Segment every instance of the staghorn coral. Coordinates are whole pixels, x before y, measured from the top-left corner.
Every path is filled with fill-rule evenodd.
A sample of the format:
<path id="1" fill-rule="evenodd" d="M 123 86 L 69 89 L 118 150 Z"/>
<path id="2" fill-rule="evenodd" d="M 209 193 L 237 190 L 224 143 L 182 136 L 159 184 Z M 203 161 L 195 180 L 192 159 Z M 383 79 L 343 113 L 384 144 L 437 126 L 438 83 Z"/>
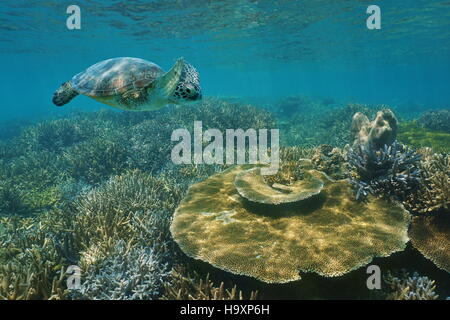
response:
<path id="1" fill-rule="evenodd" d="M 410 229 L 408 233 L 414 247 L 420 251 L 426 258 L 430 260 L 438 267 L 450 273 L 450 215 L 438 215 L 436 216 L 417 216 L 413 218 Z"/>
<path id="2" fill-rule="evenodd" d="M 235 176 L 244 170 L 252 169 L 251 165 L 233 167 L 190 187 L 188 193 L 176 210 L 171 227 L 172 236 L 184 253 L 191 257 L 205 261 L 219 268 L 233 273 L 247 275 L 269 283 L 281 283 L 300 279 L 299 272 L 315 272 L 324 276 L 339 276 L 366 264 L 375 256 L 389 256 L 392 252 L 403 250 L 408 239 L 407 232 L 410 217 L 402 206 L 394 203 L 390 204 L 381 199 L 372 199 L 367 203 L 354 201 L 350 184 L 346 180 L 332 181 L 323 174 L 317 173 L 325 183 L 324 190 L 316 197 L 285 208 L 269 206 L 249 206 L 239 195 L 234 185 Z"/>
<path id="3" fill-rule="evenodd" d="M 389 146 L 385 145 L 382 149 L 376 149 L 362 145 L 357 145 L 349 150 L 347 154 L 348 161 L 351 172 L 350 180 L 356 192 L 356 200 L 364 199 L 369 193 L 376 196 L 392 196 L 401 201 L 405 200 L 409 194 L 416 191 L 419 185 L 420 179 L 420 171 L 418 168 L 418 164 L 420 157 L 415 151 L 395 142 Z"/>
<path id="4" fill-rule="evenodd" d="M 64 156 L 70 176 L 76 180 L 81 180 L 89 184 L 98 184 L 104 181 L 111 176 L 124 172 L 128 167 L 127 161 L 128 151 L 122 136 L 112 136 L 108 138 L 96 138 L 76 145 L 65 152 Z"/>
<path id="5" fill-rule="evenodd" d="M 78 265 L 82 271 L 82 290 L 71 292 L 69 297 L 73 299 L 156 299 L 162 294 L 161 288 L 176 258 L 169 233 L 170 215 L 180 198 L 182 190 L 169 177 L 156 177 L 138 170 L 132 170 L 111 179 L 97 188 L 81 193 L 72 204 L 54 211 L 54 229 L 59 230 L 54 236 L 55 247 L 60 256 L 68 263 Z"/>
<path id="6" fill-rule="evenodd" d="M 0 214 L 19 214 L 29 212 L 30 210 L 29 206 L 25 203 L 23 191 L 16 185 L 11 181 L 6 180 L 2 180 L 0 183 Z"/>
<path id="7" fill-rule="evenodd" d="M 170 276 L 170 280 L 166 281 L 164 285 L 164 294 L 162 299 L 167 300 L 245 300 L 242 290 L 238 290 L 236 284 L 230 289 L 226 289 L 224 282 L 221 282 L 217 288 L 210 279 L 209 273 L 205 278 L 201 278 L 198 274 L 194 272 L 192 277 L 184 268 L 178 267 L 173 269 Z M 251 291 L 248 300 L 258 300 L 258 291 Z"/>
<path id="8" fill-rule="evenodd" d="M 8 143 L 0 140 L 0 165 L 3 161 L 8 160 L 20 156 L 23 152 L 15 142 L 10 142 Z"/>
<path id="9" fill-rule="evenodd" d="M 2 231 L 0 229 L 0 299 L 16 300 L 17 299 L 64 299 L 67 295 L 67 291 L 65 287 L 65 265 L 58 253 L 48 229 L 51 220 L 45 216 L 40 219 L 11 217 L 1 218 Z"/>
<path id="10" fill-rule="evenodd" d="M 0 179 L 10 186 L 9 189 L 16 198 L 20 197 L 24 208 L 27 208 L 20 213 L 28 212 L 27 213 L 42 211 L 57 204 L 61 199 L 59 191 L 57 189 L 57 185 L 63 182 L 67 176 L 64 168 L 65 164 L 62 157 L 52 152 L 44 151 L 37 152 L 32 151 L 10 160 L 3 164 L 0 168 Z"/>
<path id="11" fill-rule="evenodd" d="M 441 110 L 434 110 L 425 112 L 420 115 L 418 122 L 422 127 L 427 128 L 433 130 L 442 131 L 450 134 L 450 109 L 443 109 Z"/>
<path id="12" fill-rule="evenodd" d="M 383 291 L 387 292 L 386 297 L 387 300 L 436 300 L 440 297 L 435 292 L 436 287 L 434 281 L 425 276 L 420 276 L 416 271 L 412 275 L 403 270 L 401 274 L 396 276 L 390 272 L 383 278 L 384 283 L 389 287 Z"/>
<path id="13" fill-rule="evenodd" d="M 156 224 L 167 222 L 169 213 L 173 211 L 181 196 L 181 190 L 167 178 L 158 178 L 140 171 L 133 170 L 111 179 L 103 185 L 81 196 L 75 203 L 72 209 L 73 229 L 74 240 L 81 252 L 80 267 L 85 270 L 92 264 L 106 256 L 111 248 L 120 240 L 138 239 L 141 231 L 140 225 L 145 226 L 144 220 Z M 168 232 L 168 225 L 160 227 L 162 233 Z M 146 241 L 157 241 L 153 236 Z"/>
<path id="14" fill-rule="evenodd" d="M 28 151 L 38 151 L 42 150 L 53 151 L 59 151 L 78 143 L 86 140 L 95 133 L 95 127 L 93 123 L 84 119 L 75 118 L 73 119 L 63 119 L 41 122 L 33 126 L 28 127 L 24 129 L 19 138 L 19 142 L 24 149 Z"/>
<path id="15" fill-rule="evenodd" d="M 151 300 L 157 298 L 161 295 L 161 291 L 163 284 L 168 277 L 170 270 L 167 261 L 170 259 L 168 251 L 164 251 L 160 250 L 156 247 L 151 247 L 144 245 L 135 245 L 119 240 L 112 248 L 109 252 L 108 256 L 96 265 L 94 270 L 89 269 L 83 279 L 83 283 L 79 292 L 73 294 L 75 297 L 94 300 L 102 299 L 111 300 Z"/>

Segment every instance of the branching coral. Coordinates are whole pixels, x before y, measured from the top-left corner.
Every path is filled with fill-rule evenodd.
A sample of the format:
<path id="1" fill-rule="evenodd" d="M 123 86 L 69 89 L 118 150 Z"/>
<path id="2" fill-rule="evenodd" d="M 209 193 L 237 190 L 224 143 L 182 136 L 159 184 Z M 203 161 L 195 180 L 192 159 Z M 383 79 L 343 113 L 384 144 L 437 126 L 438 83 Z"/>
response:
<path id="1" fill-rule="evenodd" d="M 31 209 L 27 205 L 24 200 L 24 196 L 23 191 L 19 188 L 11 181 L 7 181 L 3 180 L 4 181 L 0 181 L 0 214 L 18 214 L 25 213 Z"/>
<path id="2" fill-rule="evenodd" d="M 342 150 L 328 145 L 322 145 L 314 149 L 314 152 L 311 157 L 312 164 L 313 164 L 315 169 L 319 170 L 324 172 L 333 178 L 337 179 L 341 179 L 346 178 L 348 174 L 346 170 L 345 163 L 345 159 L 344 154 Z"/>
<path id="3" fill-rule="evenodd" d="M 450 133 L 450 109 L 443 109 L 441 110 L 435 110 L 424 112 L 420 117 L 418 121 L 423 127 L 433 130 L 437 130 L 445 132 Z"/>
<path id="4" fill-rule="evenodd" d="M 168 265 L 165 261 L 169 260 L 169 252 L 162 251 L 155 247 L 136 245 L 119 240 L 112 248 L 109 252 L 108 256 L 100 262 L 93 268 L 87 270 L 87 274 L 83 279 L 83 284 L 80 291 L 73 296 L 81 295 L 82 299 L 90 299 L 95 300 L 99 299 L 116 300 L 146 300 L 158 298 L 161 294 L 161 289 L 168 276 L 170 270 Z"/>
<path id="5" fill-rule="evenodd" d="M 363 145 L 356 145 L 356 147 L 350 149 L 347 155 L 349 165 L 354 174 L 351 177 L 351 182 L 356 191 L 356 199 L 364 198 L 370 193 L 377 196 L 393 196 L 400 200 L 404 200 L 411 192 L 415 192 L 419 185 L 420 179 L 420 172 L 418 168 L 418 164 L 420 157 L 415 151 L 395 142 L 390 146 L 385 145 L 382 149 L 377 150 Z"/>
<path id="6" fill-rule="evenodd" d="M 111 176 L 122 173 L 128 167 L 127 163 L 128 151 L 126 145 L 123 140 L 123 137 L 119 136 L 114 139 L 114 137 L 104 138 L 97 138 L 81 143 L 66 151 L 64 156 L 68 166 L 68 170 L 70 174 L 74 179 L 83 181 L 90 184 L 98 184 L 104 181 Z"/>
<path id="7" fill-rule="evenodd" d="M 176 108 L 172 108 L 154 118 L 143 122 L 131 128 L 131 133 L 130 137 L 131 145 L 128 161 L 130 167 L 156 172 L 160 170 L 166 163 L 171 162 L 171 151 L 174 145 L 171 141 L 171 135 L 174 129 L 185 128 L 191 132 L 193 131 L 194 121 L 202 121 L 203 130 L 210 128 L 220 129 L 223 133 L 226 129 L 241 129 L 246 130 L 250 128 L 257 129 L 265 128 L 266 129 L 275 127 L 275 122 L 271 115 L 267 112 L 249 105 L 243 105 L 216 99 L 206 99 L 201 103 L 195 107 Z M 163 141 L 167 143 L 160 143 Z"/>
<path id="8" fill-rule="evenodd" d="M 138 239 L 142 229 L 146 224 L 141 221 L 168 223 L 168 215 L 175 207 L 181 197 L 181 191 L 167 179 L 155 177 L 139 171 L 131 171 L 119 176 L 114 177 L 102 186 L 83 195 L 77 200 L 73 209 L 73 232 L 75 240 L 82 252 L 80 265 L 84 270 L 93 262 L 91 258 L 92 249 L 97 252 L 96 258 L 101 259 L 120 239 L 125 240 Z M 160 225 L 161 232 L 168 232 L 168 226 L 164 227 Z M 155 235 L 146 241 L 156 241 Z"/>
<path id="9" fill-rule="evenodd" d="M 76 119 L 64 119 L 42 122 L 27 128 L 23 131 L 19 139 L 22 146 L 29 151 L 38 151 L 42 150 L 53 151 L 60 151 L 75 144 L 85 140 L 94 133 L 94 124 L 88 120 Z"/>
<path id="10" fill-rule="evenodd" d="M 435 291 L 436 287 L 434 281 L 425 276 L 420 276 L 416 271 L 412 275 L 404 271 L 398 276 L 396 276 L 389 272 L 383 280 L 388 287 L 388 289 L 383 291 L 388 292 L 386 299 L 389 300 L 435 300 L 439 298 Z"/>
<path id="11" fill-rule="evenodd" d="M 1 224 L 3 229 L 0 233 L 0 299 L 62 299 L 66 297 L 67 293 L 65 286 L 65 266 L 58 254 L 51 237 L 46 230 L 48 220 L 42 218 L 38 224 L 35 218 L 26 219 L 15 217 L 1 218 Z"/>
<path id="12" fill-rule="evenodd" d="M 181 197 L 181 191 L 170 178 L 157 177 L 135 170 L 113 178 L 99 187 L 80 195 L 71 206 L 58 211 L 66 218 L 60 219 L 67 222 L 58 228 L 63 231 L 57 236 L 59 253 L 69 261 L 75 260 L 82 270 L 83 281 L 81 291 L 70 294 L 72 298 L 100 299 L 152 299 L 160 296 L 162 284 L 175 258 L 169 236 L 170 215 Z"/>
<path id="13" fill-rule="evenodd" d="M 189 275 L 184 268 L 177 267 L 173 269 L 170 276 L 170 280 L 165 283 L 163 299 L 168 300 L 246 300 L 242 291 L 237 289 L 236 284 L 230 289 L 226 288 L 224 282 L 221 282 L 217 288 L 211 280 L 208 273 L 205 278 L 201 278 L 196 272 L 193 276 Z M 248 300 L 257 300 L 258 296 L 258 291 L 251 291 Z"/>
<path id="14" fill-rule="evenodd" d="M 405 201 L 405 205 L 410 212 L 421 214 L 450 212 L 450 155 L 438 154 L 434 153 L 430 148 L 425 148 L 418 151 L 421 155 L 420 170 L 420 175 L 421 177 L 418 192 L 408 195 Z"/>

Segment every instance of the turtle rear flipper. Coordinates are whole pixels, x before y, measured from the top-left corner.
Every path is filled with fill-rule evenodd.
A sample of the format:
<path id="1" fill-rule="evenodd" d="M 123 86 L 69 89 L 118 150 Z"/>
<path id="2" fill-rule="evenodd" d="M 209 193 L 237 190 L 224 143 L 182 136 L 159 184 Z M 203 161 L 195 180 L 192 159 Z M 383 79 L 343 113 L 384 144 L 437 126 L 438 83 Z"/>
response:
<path id="1" fill-rule="evenodd" d="M 79 94 L 76 90 L 74 90 L 70 81 L 63 83 L 56 91 L 53 96 L 52 102 L 57 106 L 62 106 L 66 104 Z"/>

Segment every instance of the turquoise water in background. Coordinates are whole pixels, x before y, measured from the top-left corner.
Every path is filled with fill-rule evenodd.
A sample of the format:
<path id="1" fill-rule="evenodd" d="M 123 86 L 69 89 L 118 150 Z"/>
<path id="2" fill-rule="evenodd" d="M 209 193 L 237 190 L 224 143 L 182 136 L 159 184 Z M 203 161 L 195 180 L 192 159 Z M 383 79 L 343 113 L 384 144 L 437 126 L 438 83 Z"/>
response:
<path id="1" fill-rule="evenodd" d="M 181 55 L 200 71 L 204 96 L 235 97 L 250 101 L 271 102 L 290 95 L 309 95 L 351 102 L 391 104 L 403 109 L 420 110 L 449 107 L 450 96 L 450 2 L 442 0 L 425 0 L 405 1 L 401 0 L 369 1 L 344 0 L 326 1 L 263 1 L 234 0 L 218 1 L 193 0 L 118 1 L 55 1 L 3 0 L 0 4 L 0 67 L 2 76 L 0 88 L 0 122 L 56 116 L 77 108 L 93 110 L 105 107 L 88 98 L 80 96 L 61 109 L 51 103 L 52 94 L 60 84 L 96 62 L 109 58 L 121 56 L 139 57 L 154 62 L 167 71 Z M 66 7 L 75 3 L 81 8 L 82 30 L 68 30 L 66 26 Z M 371 4 L 380 5 L 382 14 L 382 30 L 368 30 L 366 26 L 367 8 Z"/>

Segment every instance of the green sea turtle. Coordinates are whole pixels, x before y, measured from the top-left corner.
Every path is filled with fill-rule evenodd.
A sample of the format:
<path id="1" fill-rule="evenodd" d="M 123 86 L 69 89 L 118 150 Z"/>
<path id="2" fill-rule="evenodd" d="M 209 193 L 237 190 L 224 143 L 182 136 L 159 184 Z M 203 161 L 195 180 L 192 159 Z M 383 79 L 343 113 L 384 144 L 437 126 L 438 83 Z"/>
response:
<path id="1" fill-rule="evenodd" d="M 54 94 L 52 102 L 59 107 L 66 104 L 79 94 L 83 94 L 100 102 L 120 109 L 136 111 L 153 110 L 161 108 L 169 104 L 183 104 L 197 101 L 202 98 L 198 72 L 194 67 L 180 58 L 170 70 L 166 73 L 156 64 L 139 58 L 121 57 L 102 61 L 93 65 L 84 71 L 76 75 L 69 81 L 62 84 Z"/>

